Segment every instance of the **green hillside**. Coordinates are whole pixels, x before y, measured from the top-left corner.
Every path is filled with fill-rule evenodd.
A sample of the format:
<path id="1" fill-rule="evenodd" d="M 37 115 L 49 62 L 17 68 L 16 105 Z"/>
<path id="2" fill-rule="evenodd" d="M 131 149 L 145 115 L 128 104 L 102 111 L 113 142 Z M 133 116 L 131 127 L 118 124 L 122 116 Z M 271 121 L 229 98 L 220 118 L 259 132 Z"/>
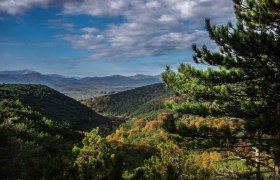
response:
<path id="1" fill-rule="evenodd" d="M 164 103 L 166 99 L 174 95 L 173 91 L 165 89 L 164 84 L 153 84 L 155 85 L 150 85 L 118 93 L 111 95 L 102 96 L 84 100 L 82 102 L 93 109 L 98 112 L 103 113 L 114 115 L 140 116 L 151 115 L 156 114 L 164 109 Z"/>
<path id="2" fill-rule="evenodd" d="M 69 123 L 70 125 L 77 126 L 83 126 L 87 125 L 91 127 L 91 128 L 100 125 L 105 124 L 108 122 L 107 120 L 79 102 L 56 91 L 44 85 L 34 85 L 12 84 L 2 84 L 0 87 L 0 97 L 3 101 L 4 99 L 11 100 L 20 100 L 24 105 L 29 106 L 34 110 L 40 113 L 46 117 L 52 119 L 56 121 Z"/>
<path id="3" fill-rule="evenodd" d="M 0 175 L 0 179 L 40 179 L 43 177 L 47 179 L 59 179 L 65 175 L 67 169 L 73 160 L 71 150 L 75 144 L 79 143 L 82 138 L 78 133 L 72 130 L 70 126 L 64 123 L 60 123 L 51 119 L 45 117 L 41 114 L 30 107 L 25 105 L 18 100 L 14 100 L 0 99 Z"/>
<path id="4" fill-rule="evenodd" d="M 77 132 L 69 125 L 70 121 L 49 118 L 45 116 L 46 113 L 39 104 L 41 100 L 49 106 L 55 106 L 62 109 L 61 104 L 67 107 L 68 99 L 72 103 L 68 98 L 45 86 L 2 85 L 1 94 L 0 105 L 0 179 L 216 179 L 220 178 L 225 179 L 250 178 L 254 172 L 254 153 L 250 143 L 246 141 L 234 141 L 233 146 L 220 152 L 220 145 L 230 145 L 228 139 L 220 138 L 228 134 L 243 135 L 243 121 L 225 117 L 220 118 L 214 117 L 204 118 L 190 115 L 182 116 L 175 122 L 171 113 L 165 112 L 163 102 L 167 99 L 175 99 L 173 91 L 166 91 L 161 83 L 153 86 L 148 86 L 110 96 L 112 104 L 106 104 L 106 108 L 114 107 L 125 108 L 120 111 L 110 111 L 113 115 L 130 113 L 126 121 L 108 133 L 102 128 L 96 128 L 89 132 Z M 273 164 L 269 160 L 266 166 L 262 165 L 262 171 L 266 173 Z M 211 137 L 204 139 L 200 137 L 210 133 Z M 268 158 L 268 153 L 261 153 L 262 157 Z M 191 138 L 183 138 L 187 134 L 191 134 Z M 42 97 L 35 100 L 30 99 L 35 97 Z M 103 113 L 111 113 L 105 109 Z M 74 121 L 76 126 L 80 122 Z M 50 93 L 57 94 L 51 97 Z M 43 97 L 48 98 L 45 102 Z M 35 106 L 39 111 L 34 110 Z M 64 114 L 60 114 L 62 119 Z M 266 177 L 271 177 L 269 173 Z M 212 132 L 218 133 L 212 135 Z M 57 103 L 49 103 L 53 101 Z"/>

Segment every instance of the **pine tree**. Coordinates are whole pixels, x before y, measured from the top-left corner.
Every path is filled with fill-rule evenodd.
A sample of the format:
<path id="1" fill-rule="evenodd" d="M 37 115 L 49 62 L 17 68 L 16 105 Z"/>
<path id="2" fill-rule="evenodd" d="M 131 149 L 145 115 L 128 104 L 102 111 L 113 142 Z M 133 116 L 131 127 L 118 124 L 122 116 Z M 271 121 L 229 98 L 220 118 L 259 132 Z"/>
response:
<path id="1" fill-rule="evenodd" d="M 210 50 L 205 46 L 199 48 L 193 44 L 194 56 L 193 60 L 197 63 L 217 67 L 205 70 L 197 69 L 191 65 L 183 64 L 180 65 L 177 73 L 173 71 L 168 67 L 162 76 L 166 86 L 173 89 L 178 93 L 184 95 L 186 101 L 179 103 L 174 103 L 169 104 L 175 112 L 202 115 L 225 116 L 243 118 L 246 122 L 246 131 L 253 132 L 259 136 L 269 136 L 270 141 L 266 140 L 270 146 L 270 150 L 274 158 L 275 170 L 275 178 L 280 179 L 280 118 L 280 0 L 233 0 L 237 23 L 227 23 L 226 25 L 218 26 L 211 24 L 209 19 L 206 20 L 206 27 L 209 33 L 211 39 L 215 41 L 219 48 L 217 52 Z"/>

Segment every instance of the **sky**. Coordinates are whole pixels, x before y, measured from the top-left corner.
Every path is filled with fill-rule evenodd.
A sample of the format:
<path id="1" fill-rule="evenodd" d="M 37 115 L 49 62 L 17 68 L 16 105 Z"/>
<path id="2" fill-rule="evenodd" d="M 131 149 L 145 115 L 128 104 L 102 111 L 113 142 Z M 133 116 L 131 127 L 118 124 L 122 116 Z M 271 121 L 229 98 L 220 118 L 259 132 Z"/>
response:
<path id="1" fill-rule="evenodd" d="M 67 76 L 105 76 L 118 74 L 123 75 L 133 75 L 138 74 L 157 75 L 163 72 L 167 64 L 175 68 L 181 63 L 189 63 L 200 68 L 204 68 L 193 63 L 191 46 L 194 42 L 200 46 L 205 44 L 215 50 L 215 44 L 210 40 L 205 28 L 205 18 L 210 18 L 212 23 L 220 25 L 234 19 L 232 0 L 226 0 L 0 0 L 0 70 L 17 70 L 28 69 L 47 74 L 59 74 Z"/>

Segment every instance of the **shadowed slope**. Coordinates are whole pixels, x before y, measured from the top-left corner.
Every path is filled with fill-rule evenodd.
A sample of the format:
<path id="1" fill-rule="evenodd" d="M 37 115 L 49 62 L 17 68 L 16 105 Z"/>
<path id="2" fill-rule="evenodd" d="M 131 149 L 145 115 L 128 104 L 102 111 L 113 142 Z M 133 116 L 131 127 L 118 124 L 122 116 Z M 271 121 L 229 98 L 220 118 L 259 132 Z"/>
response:
<path id="1" fill-rule="evenodd" d="M 107 119 L 99 115 L 98 114 L 79 102 L 52 89 L 44 85 L 38 85 L 14 84 L 12 85 L 4 84 L 0 86 L 0 98 L 3 99 L 14 100 L 18 100 L 22 101 L 25 105 L 29 106 L 36 111 L 40 112 L 43 115 L 56 121 L 66 122 L 73 126 L 79 126 L 88 124 L 92 127 L 105 124 L 109 121 Z"/>

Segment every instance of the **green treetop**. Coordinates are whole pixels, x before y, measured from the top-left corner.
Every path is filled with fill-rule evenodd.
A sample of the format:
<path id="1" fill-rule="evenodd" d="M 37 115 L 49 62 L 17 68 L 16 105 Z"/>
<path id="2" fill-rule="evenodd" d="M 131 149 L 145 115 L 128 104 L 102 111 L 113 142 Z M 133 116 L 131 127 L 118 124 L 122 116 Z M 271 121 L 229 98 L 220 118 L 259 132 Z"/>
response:
<path id="1" fill-rule="evenodd" d="M 185 96 L 185 101 L 180 103 L 171 102 L 168 104 L 175 112 L 201 115 L 228 116 L 241 118 L 246 121 L 246 126 L 248 131 L 268 135 L 274 139 L 272 148 L 275 164 L 275 175 L 279 178 L 280 153 L 279 146 L 276 142 L 280 137 L 280 68 L 280 0 L 234 0 L 234 5 L 237 23 L 229 23 L 225 25 L 219 26 L 212 25 L 208 19 L 206 21 L 206 27 L 209 33 L 211 39 L 215 41 L 219 48 L 218 52 L 211 51 L 205 46 L 199 48 L 193 44 L 194 56 L 195 63 L 203 64 L 215 67 L 204 70 L 197 69 L 189 65 L 183 64 L 180 65 L 177 73 L 173 71 L 168 67 L 162 76 L 166 86 L 173 89 L 178 93 Z"/>

